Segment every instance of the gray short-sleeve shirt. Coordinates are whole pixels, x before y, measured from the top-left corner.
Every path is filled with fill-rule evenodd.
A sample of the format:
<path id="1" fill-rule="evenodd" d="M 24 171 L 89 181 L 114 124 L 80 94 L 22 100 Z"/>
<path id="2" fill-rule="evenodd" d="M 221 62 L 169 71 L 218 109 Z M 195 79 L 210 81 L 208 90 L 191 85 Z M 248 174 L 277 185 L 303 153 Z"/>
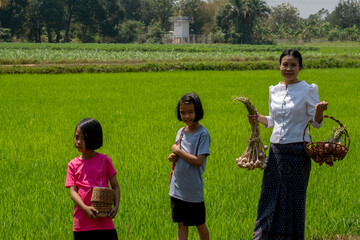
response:
<path id="1" fill-rule="evenodd" d="M 191 164 L 179 157 L 176 163 L 171 181 L 169 195 L 173 197 L 184 201 L 191 202 L 204 202 L 204 191 L 202 175 L 205 170 L 206 164 L 206 157 L 203 164 L 199 167 Z M 207 157 L 210 153 L 210 141 L 211 141 L 209 133 L 205 127 L 201 126 L 197 131 L 191 134 L 182 133 L 183 135 L 180 144 L 181 149 L 190 154 L 197 156 L 205 154 Z M 176 141 L 178 140 L 183 129 L 182 127 L 177 134 Z"/>

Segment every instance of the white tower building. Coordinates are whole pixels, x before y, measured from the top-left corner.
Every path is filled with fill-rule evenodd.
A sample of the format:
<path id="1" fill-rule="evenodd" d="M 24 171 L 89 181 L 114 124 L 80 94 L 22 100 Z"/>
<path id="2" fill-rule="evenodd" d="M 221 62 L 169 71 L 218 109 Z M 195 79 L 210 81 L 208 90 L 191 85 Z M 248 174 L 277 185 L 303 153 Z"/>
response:
<path id="1" fill-rule="evenodd" d="M 173 23 L 174 25 L 174 31 L 172 32 L 170 32 L 172 38 L 172 42 L 177 44 L 182 43 L 189 43 L 190 41 L 190 35 L 189 30 L 190 22 L 193 22 L 193 18 L 192 17 L 182 16 L 174 16 L 169 18 L 169 21 Z"/>

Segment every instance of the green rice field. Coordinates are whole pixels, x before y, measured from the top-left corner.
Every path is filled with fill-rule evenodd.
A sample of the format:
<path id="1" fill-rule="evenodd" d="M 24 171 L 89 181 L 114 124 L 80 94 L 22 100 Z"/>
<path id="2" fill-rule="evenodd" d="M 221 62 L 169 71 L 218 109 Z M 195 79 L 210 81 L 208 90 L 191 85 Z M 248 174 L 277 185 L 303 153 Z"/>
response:
<path id="1" fill-rule="evenodd" d="M 64 74 L 37 75 L 33 74 L 0 75 L 0 147 L 0 207 L 0 239 L 72 239 L 72 216 L 74 204 L 70 198 L 69 190 L 64 187 L 68 162 L 79 154 L 73 145 L 73 135 L 76 124 L 85 117 L 95 117 L 102 125 L 104 133 L 104 145 L 99 151 L 109 155 L 113 160 L 121 190 L 120 210 L 114 221 L 120 239 L 176 239 L 177 225 L 171 221 L 170 198 L 168 194 L 171 163 L 167 160 L 178 129 L 184 125 L 176 119 L 175 110 L 177 102 L 182 95 L 189 92 L 196 92 L 202 100 L 205 114 L 201 122 L 209 131 L 212 138 L 210 152 L 204 177 L 207 224 L 212 239 L 251 239 L 255 221 L 262 177 L 262 170 L 249 171 L 237 168 L 235 160 L 245 150 L 250 132 L 245 106 L 232 103 L 232 97 L 242 95 L 250 98 L 261 114 L 268 114 L 268 87 L 277 83 L 282 79 L 278 70 L 260 70 L 256 71 L 196 71 L 192 72 L 178 71 L 154 73 Z M 343 69 L 304 69 L 298 77 L 319 86 L 320 100 L 329 101 L 327 113 L 345 124 L 350 136 L 351 144 L 349 152 L 345 159 L 335 163 L 333 167 L 313 163 L 307 194 L 306 223 L 306 239 L 339 239 L 360 238 L 360 210 L 359 149 L 360 129 L 359 110 L 360 68 Z M 337 123 L 327 119 L 321 129 L 311 129 L 312 139 L 320 141 L 328 139 Z M 272 129 L 261 128 L 261 136 L 264 143 L 268 145 Z M 196 229 L 190 228 L 189 239 L 199 239 Z"/>

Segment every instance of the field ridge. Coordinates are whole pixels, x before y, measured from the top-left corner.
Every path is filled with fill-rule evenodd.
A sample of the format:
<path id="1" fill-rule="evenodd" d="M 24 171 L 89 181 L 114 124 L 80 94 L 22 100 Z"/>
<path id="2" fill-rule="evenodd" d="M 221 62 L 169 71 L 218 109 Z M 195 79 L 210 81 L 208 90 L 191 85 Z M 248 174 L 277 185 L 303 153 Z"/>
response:
<path id="1" fill-rule="evenodd" d="M 200 71 L 209 70 L 213 71 L 256 70 L 278 69 L 278 57 L 283 50 L 289 48 L 296 48 L 302 53 L 304 60 L 304 68 L 311 69 L 346 68 L 360 68 L 360 44 L 353 43 L 349 46 L 342 44 L 335 43 L 300 45 L 249 45 L 209 44 L 156 45 L 146 44 L 72 44 L 0 43 L 0 74 L 10 74 L 33 73 L 37 74 L 56 73 L 97 73 L 104 72 L 108 73 L 131 72 L 154 72 L 179 70 L 184 71 Z"/>

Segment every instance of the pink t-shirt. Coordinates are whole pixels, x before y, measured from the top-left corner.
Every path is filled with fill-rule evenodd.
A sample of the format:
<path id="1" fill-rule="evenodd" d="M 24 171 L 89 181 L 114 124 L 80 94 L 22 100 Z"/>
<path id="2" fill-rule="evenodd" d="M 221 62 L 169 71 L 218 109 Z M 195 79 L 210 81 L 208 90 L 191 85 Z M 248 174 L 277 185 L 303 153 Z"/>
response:
<path id="1" fill-rule="evenodd" d="M 108 181 L 116 172 L 111 159 L 107 155 L 98 153 L 93 157 L 86 160 L 82 160 L 78 157 L 70 161 L 67 172 L 65 187 L 68 188 L 75 185 L 78 189 L 78 193 L 85 204 L 90 206 L 91 204 L 92 187 L 109 187 Z M 112 219 L 108 219 L 107 217 L 102 217 L 95 219 L 90 218 L 75 204 L 73 219 L 73 232 L 82 231 L 99 230 L 114 229 L 114 225 Z"/>

